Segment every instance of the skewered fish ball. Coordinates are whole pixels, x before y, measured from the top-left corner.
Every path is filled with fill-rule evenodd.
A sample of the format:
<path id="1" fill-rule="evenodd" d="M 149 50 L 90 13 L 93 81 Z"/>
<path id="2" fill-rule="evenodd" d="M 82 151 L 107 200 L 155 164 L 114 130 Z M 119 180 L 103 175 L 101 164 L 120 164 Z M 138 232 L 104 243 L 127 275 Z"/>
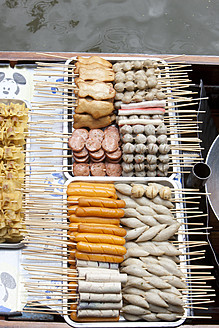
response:
<path id="1" fill-rule="evenodd" d="M 134 91 L 135 87 L 135 83 L 132 81 L 127 81 L 127 83 L 126 81 L 124 85 L 127 91 Z"/>
<path id="2" fill-rule="evenodd" d="M 135 75 L 134 71 L 129 71 L 125 73 L 125 79 L 126 83 L 128 81 L 133 81 L 135 77 Z"/>
<path id="3" fill-rule="evenodd" d="M 168 172 L 169 171 L 162 172 L 159 170 L 157 170 L 157 173 L 156 173 L 158 177 L 163 177 L 167 176 Z"/>
<path id="4" fill-rule="evenodd" d="M 137 163 L 139 164 L 135 163 L 134 166 L 135 171 L 138 172 L 143 171 L 145 166 L 144 163 Z"/>
<path id="5" fill-rule="evenodd" d="M 138 119 L 138 115 L 131 115 L 130 114 L 129 119 Z"/>
<path id="6" fill-rule="evenodd" d="M 148 136 L 151 135 L 155 135 L 156 130 L 154 125 L 150 124 L 147 125 L 146 124 L 144 130 L 146 135 Z"/>
<path id="7" fill-rule="evenodd" d="M 167 128 L 163 122 L 162 124 L 161 124 L 157 127 L 156 132 L 158 135 L 166 134 L 167 132 Z"/>
<path id="8" fill-rule="evenodd" d="M 154 135 L 149 135 L 147 138 L 147 142 L 148 146 L 150 144 L 155 144 L 157 140 L 156 136 Z"/>
<path id="9" fill-rule="evenodd" d="M 137 87 L 139 90 L 143 90 L 146 89 L 147 85 L 147 82 L 144 80 L 138 80 L 137 83 Z"/>
<path id="10" fill-rule="evenodd" d="M 138 134 L 135 138 L 135 143 L 140 144 L 145 144 L 147 140 L 146 136 L 145 135 L 140 133 L 141 134 Z"/>
<path id="11" fill-rule="evenodd" d="M 150 164 L 156 164 L 157 162 L 157 157 L 155 155 L 149 154 L 146 156 L 147 163 Z"/>
<path id="12" fill-rule="evenodd" d="M 142 80 L 146 81 L 146 75 L 144 71 L 142 70 L 140 70 L 136 72 L 134 78 L 135 83 L 138 83 L 138 81 Z"/>
<path id="13" fill-rule="evenodd" d="M 139 118 L 142 119 L 150 119 L 150 115 L 140 115 Z"/>
<path id="14" fill-rule="evenodd" d="M 144 63 L 145 62 L 136 60 L 132 62 L 133 66 L 134 69 L 137 70 L 143 69 L 143 65 Z"/>
<path id="15" fill-rule="evenodd" d="M 122 99 L 122 102 L 126 104 L 130 103 L 132 100 L 132 96 L 128 95 L 124 95 Z"/>
<path id="16" fill-rule="evenodd" d="M 119 116 L 119 120 L 126 120 L 127 118 L 128 117 L 124 115 L 120 115 L 122 116 Z"/>
<path id="17" fill-rule="evenodd" d="M 133 172 L 133 168 L 134 168 L 132 163 L 126 163 L 124 162 L 121 164 L 122 166 L 123 171 L 127 173 L 132 172 Z"/>
<path id="18" fill-rule="evenodd" d="M 128 124 L 124 125 L 120 128 L 120 133 L 123 134 L 127 134 L 125 133 L 132 134 L 132 131 L 133 129 L 131 125 L 126 125 Z"/>
<path id="19" fill-rule="evenodd" d="M 141 133 L 140 134 L 144 132 L 144 125 L 136 124 L 135 126 L 134 124 L 132 131 L 133 129 L 133 133 L 137 134 Z"/>
<path id="20" fill-rule="evenodd" d="M 159 163 L 158 166 L 158 170 L 164 173 L 168 171 L 169 167 L 169 164 Z"/>
<path id="21" fill-rule="evenodd" d="M 127 133 L 122 136 L 122 141 L 125 143 L 132 143 L 133 142 L 133 138 L 132 134 Z"/>
<path id="22" fill-rule="evenodd" d="M 152 117 L 150 118 L 155 119 L 159 119 L 163 120 L 163 115 L 161 114 L 155 114 L 157 115 L 152 115 Z"/>
<path id="23" fill-rule="evenodd" d="M 160 144 L 159 146 L 159 150 L 160 154 L 163 154 L 164 155 L 170 152 L 170 146 L 167 144 Z"/>
<path id="24" fill-rule="evenodd" d="M 171 190 L 170 188 L 166 186 L 162 186 L 159 191 L 159 195 L 162 199 L 167 200 L 169 200 L 171 197 Z"/>
<path id="25" fill-rule="evenodd" d="M 166 95 L 162 92 L 160 91 L 156 93 L 156 97 L 158 100 L 162 100 L 166 98 Z"/>
<path id="26" fill-rule="evenodd" d="M 154 88 L 157 84 L 157 80 L 155 76 L 149 76 L 147 79 L 148 87 L 150 88 Z"/>
<path id="27" fill-rule="evenodd" d="M 115 100 L 114 105 L 115 109 L 120 109 L 121 107 L 122 101 L 118 101 L 120 100 L 116 101 Z"/>
<path id="28" fill-rule="evenodd" d="M 155 185 L 149 185 L 148 187 L 147 185 L 145 192 L 145 196 L 150 199 L 151 199 L 155 198 L 158 194 L 159 191 L 157 186 Z"/>
<path id="29" fill-rule="evenodd" d="M 158 156 L 158 158 L 160 162 L 165 164 L 168 163 L 169 163 L 169 155 L 167 154 L 164 155 L 162 154 Z"/>
<path id="30" fill-rule="evenodd" d="M 148 70 L 147 68 L 146 75 L 147 77 L 152 76 L 154 76 L 155 71 L 154 68 L 149 68 Z"/>
<path id="31" fill-rule="evenodd" d="M 146 167 L 148 171 L 155 171 L 157 167 L 157 164 L 146 164 Z"/>
<path id="32" fill-rule="evenodd" d="M 117 72 L 115 75 L 114 82 L 117 83 L 124 82 L 125 80 L 125 76 L 126 78 L 125 73 L 121 72 Z"/>
<path id="33" fill-rule="evenodd" d="M 146 145 L 145 145 L 141 143 L 137 144 L 136 144 L 135 148 L 135 152 L 140 154 L 144 154 L 145 153 L 147 149 Z"/>
<path id="34" fill-rule="evenodd" d="M 133 154 L 123 154 L 122 158 L 125 163 L 132 163 L 134 158 Z"/>
<path id="35" fill-rule="evenodd" d="M 123 92 L 125 88 L 125 84 L 121 82 L 118 82 L 120 83 L 116 83 L 114 86 L 114 90 L 115 88 L 116 92 L 122 93 Z"/>
<path id="36" fill-rule="evenodd" d="M 132 63 L 130 62 L 124 62 L 122 66 L 122 67 L 125 72 L 130 71 L 131 71 L 132 67 Z"/>
<path id="37" fill-rule="evenodd" d="M 126 153 L 133 154 L 135 150 L 135 145 L 134 145 L 130 143 L 127 143 L 123 145 L 122 148 L 124 153 Z"/>
<path id="38" fill-rule="evenodd" d="M 134 102 L 142 102 L 144 99 L 144 95 L 140 95 L 142 94 L 136 92 L 132 99 Z"/>
<path id="39" fill-rule="evenodd" d="M 159 135 L 157 138 L 157 143 L 160 144 L 167 144 L 168 140 L 167 141 L 167 136 L 165 135 Z"/>
<path id="40" fill-rule="evenodd" d="M 145 159 L 145 156 L 141 154 L 136 154 L 134 157 L 135 163 L 140 164 L 138 163 L 143 163 Z"/>
<path id="41" fill-rule="evenodd" d="M 119 100 L 118 101 L 123 99 L 124 96 L 123 93 L 120 93 L 116 92 L 115 99 L 115 100 Z"/>
<path id="42" fill-rule="evenodd" d="M 155 155 L 158 151 L 159 148 L 157 144 L 155 143 L 150 143 L 149 145 L 148 143 L 147 149 L 149 154 L 151 154 Z"/>
<path id="43" fill-rule="evenodd" d="M 122 69 L 122 64 L 120 63 L 115 63 L 113 66 L 113 71 L 116 73 L 121 71 Z"/>
<path id="44" fill-rule="evenodd" d="M 157 173 L 156 171 L 147 171 L 147 177 L 156 177 Z"/>
<path id="45" fill-rule="evenodd" d="M 154 95 L 153 92 L 148 92 L 145 97 L 146 100 L 150 101 L 154 99 Z"/>
<path id="46" fill-rule="evenodd" d="M 136 177 L 145 177 L 146 175 L 146 174 L 145 170 L 143 170 L 141 171 L 135 172 Z"/>
<path id="47" fill-rule="evenodd" d="M 149 67 L 153 67 L 153 61 L 149 59 L 144 60 L 144 64 L 143 62 L 144 67 L 148 68 Z"/>

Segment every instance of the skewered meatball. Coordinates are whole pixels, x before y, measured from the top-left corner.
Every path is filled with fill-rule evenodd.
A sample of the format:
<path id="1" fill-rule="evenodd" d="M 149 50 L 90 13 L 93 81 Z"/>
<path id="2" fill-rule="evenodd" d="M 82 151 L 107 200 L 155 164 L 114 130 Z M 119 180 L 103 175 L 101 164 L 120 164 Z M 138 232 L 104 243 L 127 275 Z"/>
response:
<path id="1" fill-rule="evenodd" d="M 145 62 L 136 60 L 132 62 L 133 66 L 134 69 L 137 70 L 143 69 L 143 65 L 144 63 Z"/>
<path id="2" fill-rule="evenodd" d="M 140 95 L 142 94 L 136 92 L 132 99 L 134 102 L 142 102 L 144 99 L 144 95 Z"/>
<path id="3" fill-rule="evenodd" d="M 132 163 L 134 158 L 135 157 L 131 154 L 123 154 L 123 156 L 122 157 L 124 162 L 127 163 Z"/>
<path id="4" fill-rule="evenodd" d="M 115 96 L 115 100 L 122 100 L 124 96 L 123 93 L 119 93 L 117 92 Z"/>
<path id="5" fill-rule="evenodd" d="M 145 145 L 141 143 L 140 143 L 136 145 L 135 148 L 135 152 L 140 154 L 144 154 L 145 153 L 147 149 L 146 145 Z"/>
<path id="6" fill-rule="evenodd" d="M 147 140 L 146 136 L 143 134 L 138 134 L 135 138 L 135 142 L 138 144 L 145 144 Z"/>
<path id="7" fill-rule="evenodd" d="M 124 95 L 122 99 L 123 103 L 130 103 L 134 94 L 134 93 L 132 90 L 131 92 L 127 91 L 124 93 Z"/>
<path id="8" fill-rule="evenodd" d="M 166 134 L 167 132 L 167 128 L 163 122 L 162 124 L 161 124 L 157 127 L 156 132 L 158 135 Z"/>
<path id="9" fill-rule="evenodd" d="M 133 172 L 133 169 L 134 167 L 132 163 L 126 163 L 124 162 L 121 164 L 122 166 L 123 171 L 127 173 L 132 172 Z"/>
<path id="10" fill-rule="evenodd" d="M 122 67 L 125 72 L 130 71 L 131 71 L 132 67 L 132 63 L 128 61 L 126 62 L 124 62 L 122 66 Z"/>
<path id="11" fill-rule="evenodd" d="M 139 118 L 142 119 L 150 119 L 150 115 L 140 115 Z"/>
<path id="12" fill-rule="evenodd" d="M 133 171 L 129 172 L 124 172 L 123 170 L 122 175 L 124 177 L 130 177 L 134 176 L 134 172 Z"/>
<path id="13" fill-rule="evenodd" d="M 159 147 L 159 152 L 164 155 L 168 153 L 170 150 L 170 146 L 167 144 L 160 144 Z"/>
<path id="14" fill-rule="evenodd" d="M 117 83 L 124 82 L 125 80 L 125 73 L 121 72 L 117 72 L 115 75 L 114 82 Z"/>
<path id="15" fill-rule="evenodd" d="M 121 71 L 122 69 L 122 64 L 120 63 L 115 63 L 113 66 L 113 70 L 115 73 Z"/>
<path id="16" fill-rule="evenodd" d="M 121 138 L 124 143 L 132 143 L 133 141 L 133 136 L 131 134 L 127 133 L 125 134 L 121 137 Z"/>
<path id="17" fill-rule="evenodd" d="M 134 145 L 130 143 L 127 143 L 123 145 L 122 148 L 124 153 L 126 153 L 133 154 L 135 150 L 135 145 Z"/>
<path id="18" fill-rule="evenodd" d="M 124 115 L 120 115 L 122 116 L 118 116 L 119 120 L 124 120 L 128 119 L 128 117 Z"/>
<path id="19" fill-rule="evenodd" d="M 126 83 L 128 81 L 133 81 L 135 77 L 135 73 L 133 71 L 129 71 L 125 73 L 125 79 Z"/>
<path id="20" fill-rule="evenodd" d="M 146 164 L 146 167 L 148 171 L 155 171 L 157 167 L 157 164 Z"/>
<path id="21" fill-rule="evenodd" d="M 148 92 L 145 97 L 146 100 L 150 101 L 154 99 L 154 93 L 152 92 Z"/>
<path id="22" fill-rule="evenodd" d="M 140 164 L 138 163 L 143 163 L 145 159 L 145 156 L 141 154 L 137 154 L 134 156 L 135 162 L 135 163 Z"/>
<path id="23" fill-rule="evenodd" d="M 133 133 L 137 134 L 145 132 L 144 131 L 144 125 L 136 124 L 138 125 L 134 125 L 133 128 Z"/>
<path id="24" fill-rule="evenodd" d="M 158 100 L 162 100 L 166 98 L 166 95 L 162 92 L 160 91 L 156 93 L 156 97 Z"/>
<path id="25" fill-rule="evenodd" d="M 122 101 L 115 101 L 114 104 L 115 109 L 120 109 L 121 107 Z"/>
<path id="26" fill-rule="evenodd" d="M 147 85 L 147 82 L 144 80 L 138 80 L 137 83 L 137 87 L 139 90 L 143 90 L 146 89 Z"/>
<path id="27" fill-rule="evenodd" d="M 152 119 L 159 119 L 163 120 L 163 115 L 161 114 L 155 114 L 157 115 L 152 115 Z"/>
<path id="28" fill-rule="evenodd" d="M 158 151 L 159 148 L 157 144 L 153 143 L 149 143 L 151 144 L 148 144 L 147 149 L 149 154 L 151 154 L 155 155 Z"/>
<path id="29" fill-rule="evenodd" d="M 148 146 L 150 144 L 155 144 L 157 140 L 156 136 L 154 135 L 149 135 L 147 138 L 147 142 Z"/>
<path id="30" fill-rule="evenodd" d="M 145 177 L 146 175 L 146 174 L 145 170 L 143 170 L 141 171 L 135 172 L 136 177 Z"/>
<path id="31" fill-rule="evenodd" d="M 137 163 L 139 164 L 135 163 L 134 166 L 134 168 L 136 172 L 140 172 L 140 171 L 144 170 L 144 165 L 145 167 L 144 163 Z"/>
<path id="32" fill-rule="evenodd" d="M 147 68 L 146 75 L 147 77 L 152 76 L 154 76 L 155 71 L 154 68 L 149 68 L 148 70 Z"/>
<path id="33" fill-rule="evenodd" d="M 168 171 L 169 167 L 169 164 L 159 163 L 158 166 L 158 170 L 164 173 Z"/>
<path id="34" fill-rule="evenodd" d="M 157 138 L 157 143 L 160 144 L 166 144 L 168 142 L 167 137 L 166 135 L 159 135 Z"/>
<path id="35" fill-rule="evenodd" d="M 129 119 L 133 120 L 134 119 L 138 119 L 138 115 L 131 115 L 130 114 Z"/>
<path id="36" fill-rule="evenodd" d="M 114 86 L 114 90 L 115 88 L 116 92 L 122 93 L 123 92 L 125 88 L 125 84 L 121 82 L 118 82 L 120 83 L 116 83 Z"/>
<path id="37" fill-rule="evenodd" d="M 123 134 L 127 134 L 125 133 L 132 134 L 132 130 L 133 130 L 131 125 L 128 125 L 127 124 L 123 125 L 120 129 L 120 133 Z"/>
<path id="38" fill-rule="evenodd" d="M 161 156 L 160 154 L 158 158 L 161 163 L 165 163 L 163 164 L 169 163 L 169 155 L 167 154 L 163 155 L 162 153 Z"/>
<path id="39" fill-rule="evenodd" d="M 154 76 L 149 76 L 147 79 L 148 87 L 150 88 L 154 88 L 157 84 L 157 78 Z"/>
<path id="40" fill-rule="evenodd" d="M 157 157 L 155 155 L 149 154 L 146 156 L 147 163 L 150 164 L 156 164 L 157 162 Z"/>
<path id="41" fill-rule="evenodd" d="M 145 62 L 143 63 L 145 68 L 146 66 L 147 68 L 149 67 L 153 67 L 153 61 L 149 59 L 147 59 L 143 61 Z"/>
<path id="42" fill-rule="evenodd" d="M 147 177 L 154 177 L 158 174 L 157 173 L 156 171 L 147 171 Z"/>
<path id="43" fill-rule="evenodd" d="M 154 125 L 151 124 L 145 125 L 144 131 L 145 129 L 145 133 L 147 136 L 151 135 L 155 135 L 156 130 Z"/>

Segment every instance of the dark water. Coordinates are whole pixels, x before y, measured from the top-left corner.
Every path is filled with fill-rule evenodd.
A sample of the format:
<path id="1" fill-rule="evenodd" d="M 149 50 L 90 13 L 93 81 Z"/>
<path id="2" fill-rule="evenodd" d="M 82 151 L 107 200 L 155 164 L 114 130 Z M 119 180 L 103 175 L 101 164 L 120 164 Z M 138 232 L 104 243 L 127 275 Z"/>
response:
<path id="1" fill-rule="evenodd" d="M 102 0 L 0 0 L 0 51 L 60 51 L 126 53 L 149 53 L 219 55 L 219 0 L 114 0 L 108 1 Z"/>

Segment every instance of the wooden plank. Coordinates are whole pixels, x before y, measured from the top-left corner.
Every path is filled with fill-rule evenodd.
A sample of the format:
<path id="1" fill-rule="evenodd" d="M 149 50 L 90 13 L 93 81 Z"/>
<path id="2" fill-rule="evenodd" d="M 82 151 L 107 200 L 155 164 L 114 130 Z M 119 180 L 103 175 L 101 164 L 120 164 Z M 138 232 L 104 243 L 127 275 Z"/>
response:
<path id="1" fill-rule="evenodd" d="M 219 65 L 219 56 L 210 56 L 184 55 L 180 56 L 178 55 L 164 54 L 166 55 L 156 54 L 153 55 L 149 54 L 117 54 L 109 53 L 111 54 L 103 53 L 88 53 L 66 52 L 46 52 L 47 53 L 55 56 L 53 57 L 49 57 L 44 54 L 45 52 L 24 52 L 10 51 L 2 51 L 0 54 L 0 61 L 8 61 L 16 63 L 18 62 L 49 61 L 47 62 L 56 61 L 64 61 L 70 58 L 78 55 L 83 56 L 99 55 L 103 56 L 114 57 L 118 57 L 116 58 L 127 56 L 132 57 L 136 57 L 140 58 L 146 56 L 151 58 L 155 57 L 159 57 L 168 60 L 169 62 L 174 61 L 182 61 L 190 64 Z M 170 58 L 172 59 L 167 59 Z"/>

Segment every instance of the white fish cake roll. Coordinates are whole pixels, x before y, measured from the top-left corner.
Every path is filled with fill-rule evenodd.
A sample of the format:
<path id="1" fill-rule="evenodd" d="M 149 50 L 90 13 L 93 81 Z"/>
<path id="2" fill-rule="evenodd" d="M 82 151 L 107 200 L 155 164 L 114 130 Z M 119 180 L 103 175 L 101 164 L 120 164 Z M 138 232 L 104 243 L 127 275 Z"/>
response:
<path id="1" fill-rule="evenodd" d="M 132 315 L 127 313 L 123 313 L 123 317 L 128 321 L 133 321 L 133 322 L 141 320 L 141 316 Z"/>
<path id="2" fill-rule="evenodd" d="M 143 248 L 151 255 L 156 256 L 160 256 L 164 254 L 164 252 L 157 247 L 153 242 L 142 242 L 138 244 L 140 245 L 139 246 Z M 145 259 L 141 258 L 142 261 L 145 261 L 143 260 Z"/>
<path id="3" fill-rule="evenodd" d="M 145 144 L 141 143 L 137 144 L 135 146 L 135 152 L 139 154 L 145 154 L 147 150 L 147 148 Z M 140 171 L 142 171 L 141 169 Z M 143 168 L 144 170 L 144 167 Z"/>
<path id="4" fill-rule="evenodd" d="M 125 134 L 132 134 L 133 130 L 132 126 L 130 125 L 126 125 L 128 124 L 124 125 L 121 127 L 120 127 L 119 131 L 120 129 L 120 133 L 124 135 Z"/>
<path id="5" fill-rule="evenodd" d="M 150 206 L 144 205 L 146 206 L 138 206 L 136 209 L 136 211 L 140 213 L 138 213 L 137 213 L 136 217 L 137 217 L 138 214 L 147 215 L 152 216 L 156 214 L 156 213 L 151 206 Z"/>
<path id="6" fill-rule="evenodd" d="M 185 313 L 185 310 L 183 306 L 178 306 L 170 304 L 167 305 L 169 305 L 168 310 L 173 313 L 177 313 L 178 315 L 178 313 L 183 314 Z"/>
<path id="7" fill-rule="evenodd" d="M 120 310 L 122 308 L 123 304 L 123 302 L 121 301 L 119 302 L 79 302 L 78 307 L 77 305 L 77 310 L 91 309 L 98 310 L 107 310 L 105 309 L 114 310 Z"/>
<path id="8" fill-rule="evenodd" d="M 184 303 L 182 299 L 178 296 L 172 293 L 170 293 L 159 291 L 159 294 L 164 301 L 170 304 L 180 306 L 184 306 Z"/>
<path id="9" fill-rule="evenodd" d="M 176 222 L 178 223 L 175 223 L 169 226 L 158 233 L 153 239 L 155 241 L 164 241 L 170 239 L 178 230 L 180 226 L 180 223 Z"/>
<path id="10" fill-rule="evenodd" d="M 170 215 L 171 217 L 172 213 L 167 207 L 166 207 L 162 205 L 154 204 L 156 203 L 151 202 L 150 206 L 157 214 L 163 214 Z"/>
<path id="11" fill-rule="evenodd" d="M 157 294 L 151 291 L 147 291 L 145 294 L 145 298 L 149 304 L 153 304 L 160 307 L 168 308 L 168 305 L 159 294 Z M 150 309 L 150 306 L 149 307 Z"/>
<path id="12" fill-rule="evenodd" d="M 135 315 L 139 316 L 140 314 L 140 316 L 145 314 L 149 314 L 151 312 L 145 308 L 139 307 L 141 306 L 131 305 L 126 305 L 122 308 L 122 312 Z"/>
<path id="13" fill-rule="evenodd" d="M 136 216 L 140 213 L 138 213 L 137 209 L 129 208 L 124 208 L 124 217 L 138 217 Z"/>
<path id="14" fill-rule="evenodd" d="M 132 265 L 128 265 L 130 266 L 126 266 L 121 269 L 121 272 L 125 273 L 129 275 L 139 277 L 141 278 L 146 277 L 150 277 L 150 275 L 146 270 L 141 267 L 136 266 Z"/>
<path id="15" fill-rule="evenodd" d="M 174 223 L 175 223 L 174 217 L 169 215 L 156 214 L 155 216 L 154 214 L 154 218 L 161 224 L 165 224 L 170 225 Z"/>
<path id="16" fill-rule="evenodd" d="M 157 318 L 155 313 L 151 313 L 146 315 L 141 316 L 141 319 L 145 319 L 143 320 L 150 322 L 155 322 L 159 321 L 158 318 Z"/>
<path id="17" fill-rule="evenodd" d="M 134 276 L 128 276 L 128 280 L 124 287 L 125 287 L 125 288 L 129 286 L 129 287 L 133 287 L 138 288 L 144 290 L 144 291 L 149 290 L 153 288 L 153 286 L 149 284 L 142 278 L 141 278 Z"/>
<path id="18" fill-rule="evenodd" d="M 135 247 L 129 248 L 124 256 L 124 259 L 126 259 L 130 257 L 138 257 L 143 256 L 141 257 L 147 256 L 150 254 L 147 251 L 140 247 L 136 246 Z"/>
<path id="19" fill-rule="evenodd" d="M 79 293 L 79 300 L 83 302 L 118 302 L 122 301 L 122 293 L 112 294 L 108 293 L 104 294 L 92 293 Z"/>
<path id="20" fill-rule="evenodd" d="M 165 225 L 160 225 L 162 224 L 154 226 L 153 226 L 143 232 L 136 240 L 136 242 L 140 242 L 147 241 L 152 239 L 158 234 L 160 230 L 164 229 L 167 226 Z"/>
<path id="21" fill-rule="evenodd" d="M 150 124 L 146 125 L 145 124 L 144 131 L 146 135 L 146 136 L 155 135 L 156 131 L 156 129 L 154 125 Z"/>
<path id="22" fill-rule="evenodd" d="M 150 200 L 145 197 L 141 197 L 139 198 L 135 198 L 135 201 L 141 206 L 150 206 L 151 202 L 151 200 Z M 146 187 L 145 185 L 145 189 L 146 191 Z"/>
<path id="23" fill-rule="evenodd" d="M 161 290 L 164 292 L 171 293 L 176 295 L 180 297 L 182 296 L 181 292 L 176 288 L 173 286 L 169 287 L 171 288 L 165 288 Z"/>
<path id="24" fill-rule="evenodd" d="M 167 144 L 164 143 L 159 145 L 159 150 L 160 154 L 163 154 L 164 155 L 169 153 L 170 151 L 170 146 L 166 143 Z"/>
<path id="25" fill-rule="evenodd" d="M 126 300 L 129 303 L 135 305 L 148 309 L 149 308 L 149 304 L 148 303 L 143 297 L 138 295 L 128 294 L 123 293 L 123 297 L 125 301 Z"/>
<path id="26" fill-rule="evenodd" d="M 162 276 L 162 280 L 163 279 L 168 282 L 168 283 L 174 287 L 181 289 L 183 289 L 187 288 L 187 287 L 186 283 L 183 282 L 181 278 L 174 276 Z"/>
<path id="27" fill-rule="evenodd" d="M 131 257 L 123 261 L 120 265 L 121 267 L 130 266 L 135 266 L 139 268 L 144 266 L 144 262 L 139 259 Z"/>
<path id="28" fill-rule="evenodd" d="M 167 259 L 168 258 L 163 258 L 165 259 L 160 259 L 160 265 L 161 265 L 175 276 L 180 278 L 184 277 L 184 275 L 182 271 L 180 270 L 175 262 Z"/>
<path id="29" fill-rule="evenodd" d="M 167 241 L 168 242 L 155 242 L 154 240 L 154 244 L 158 247 L 159 247 L 159 249 L 163 251 L 165 255 L 170 256 L 177 256 L 182 254 L 180 250 L 179 250 L 171 243 Z"/>
<path id="30" fill-rule="evenodd" d="M 160 265 L 158 264 L 153 264 L 153 266 L 147 265 L 146 263 L 146 269 L 151 273 L 160 277 L 164 275 L 171 275 L 167 270 Z"/>
<path id="31" fill-rule="evenodd" d="M 170 321 L 170 322 L 174 321 L 178 319 L 178 314 L 173 313 L 167 314 L 162 313 L 158 313 L 157 316 L 158 319 L 165 321 Z"/>
<path id="32" fill-rule="evenodd" d="M 153 288 L 161 289 L 165 289 L 163 288 L 167 289 L 171 287 L 171 285 L 166 282 L 161 278 L 155 275 L 150 276 L 152 277 L 148 276 L 150 277 L 145 277 L 144 279 L 153 286 L 155 287 Z"/>
<path id="33" fill-rule="evenodd" d="M 143 134 L 144 132 L 144 125 L 137 124 L 133 126 L 133 133 L 137 135 L 138 134 Z"/>
<path id="34" fill-rule="evenodd" d="M 152 199 L 153 202 L 158 205 L 162 205 L 170 209 L 174 208 L 174 207 L 173 203 L 167 200 L 163 199 L 158 195 Z"/>
<path id="35" fill-rule="evenodd" d="M 165 313 L 169 314 L 171 312 L 167 309 L 169 308 L 159 306 L 155 304 L 149 303 L 149 310 L 154 313 Z"/>
<path id="36" fill-rule="evenodd" d="M 146 160 L 148 164 L 156 164 L 157 162 L 157 156 L 155 155 L 149 154 L 146 156 Z"/>
<path id="37" fill-rule="evenodd" d="M 157 257 L 150 255 L 148 256 L 143 258 L 143 257 L 140 258 L 142 262 L 148 265 L 159 264 L 159 259 L 158 261 Z M 152 244 L 149 242 L 143 242 L 138 244 L 143 246 L 141 247 L 145 247 L 142 245 L 146 244 L 144 245 L 148 244 Z"/>
<path id="38" fill-rule="evenodd" d="M 134 153 L 135 149 L 135 145 L 131 143 L 128 142 L 128 143 L 122 145 L 122 147 L 123 153 L 132 154 Z"/>
<path id="39" fill-rule="evenodd" d="M 121 218 L 120 221 L 122 225 L 132 228 L 145 227 L 145 224 L 143 222 L 136 218 L 132 217 L 133 218 Z"/>
<path id="40" fill-rule="evenodd" d="M 132 187 L 128 184 L 122 183 L 123 184 L 119 183 L 116 183 L 115 185 L 115 189 L 121 193 L 122 194 L 127 196 L 131 196 Z"/>
<path id="41" fill-rule="evenodd" d="M 142 215 L 140 214 L 136 217 L 145 224 L 149 226 L 155 226 L 161 224 L 155 219 L 154 218 L 154 217 L 150 215 Z"/>
<path id="42" fill-rule="evenodd" d="M 143 231 L 147 228 L 143 227 L 139 227 L 139 228 L 132 229 L 128 231 L 127 232 L 126 236 L 125 237 L 126 241 L 132 240 L 138 238 L 139 235 L 143 233 Z"/>

